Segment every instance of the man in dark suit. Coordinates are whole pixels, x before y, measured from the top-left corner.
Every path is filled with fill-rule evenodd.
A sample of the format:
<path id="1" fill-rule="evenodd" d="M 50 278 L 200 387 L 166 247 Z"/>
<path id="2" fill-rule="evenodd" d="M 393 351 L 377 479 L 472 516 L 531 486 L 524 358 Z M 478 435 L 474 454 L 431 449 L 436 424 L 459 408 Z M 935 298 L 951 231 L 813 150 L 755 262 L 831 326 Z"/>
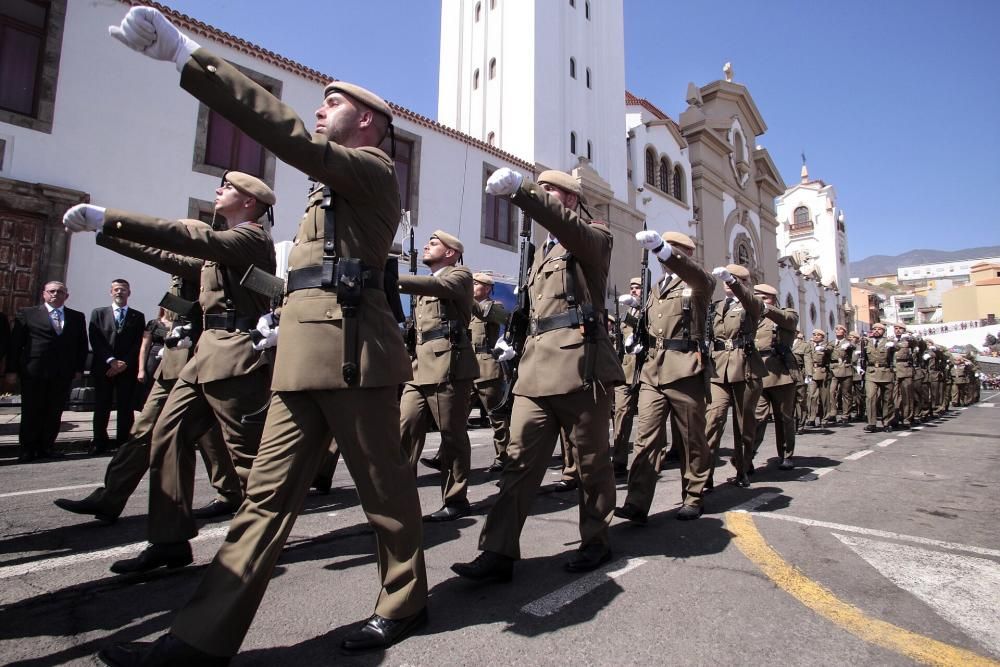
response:
<path id="1" fill-rule="evenodd" d="M 11 335 L 8 365 L 7 382 L 12 385 L 16 377 L 20 379 L 22 412 L 19 433 L 20 452 L 19 462 L 28 462 L 41 458 L 57 456 L 53 448 L 59 430 L 62 412 L 69 395 L 73 380 L 82 378 L 88 348 L 85 317 L 81 312 L 63 307 L 70 294 L 62 282 L 52 281 L 44 285 L 42 305 L 21 309 L 15 319 Z"/>
<path id="2" fill-rule="evenodd" d="M 0 372 L 5 368 L 4 363 L 8 350 L 10 339 L 10 328 L 9 321 L 6 314 L 0 311 Z M 2 387 L 0 387 L 0 391 L 2 391 Z"/>
<path id="3" fill-rule="evenodd" d="M 116 410 L 117 433 L 114 448 L 127 441 L 134 421 L 133 405 L 139 366 L 139 353 L 145 325 L 144 314 L 127 306 L 131 288 L 127 280 L 119 278 L 112 281 L 110 293 L 113 305 L 94 309 L 90 317 L 89 336 L 92 349 L 91 375 L 95 390 L 95 403 L 93 421 L 94 438 L 91 453 L 102 453 L 112 448 L 107 432 L 113 396 Z"/>

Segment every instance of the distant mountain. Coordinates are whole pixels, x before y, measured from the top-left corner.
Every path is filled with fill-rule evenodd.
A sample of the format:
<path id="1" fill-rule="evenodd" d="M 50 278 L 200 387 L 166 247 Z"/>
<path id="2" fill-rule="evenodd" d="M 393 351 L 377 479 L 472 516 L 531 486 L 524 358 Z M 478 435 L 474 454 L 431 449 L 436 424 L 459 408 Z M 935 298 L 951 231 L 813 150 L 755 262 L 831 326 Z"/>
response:
<path id="1" fill-rule="evenodd" d="M 987 246 L 954 251 L 945 251 L 929 249 L 917 249 L 896 256 L 876 255 L 850 263 L 850 273 L 851 277 L 863 278 L 878 275 L 895 274 L 899 267 L 923 264 L 944 262 L 991 257 L 1000 257 L 1000 246 Z"/>

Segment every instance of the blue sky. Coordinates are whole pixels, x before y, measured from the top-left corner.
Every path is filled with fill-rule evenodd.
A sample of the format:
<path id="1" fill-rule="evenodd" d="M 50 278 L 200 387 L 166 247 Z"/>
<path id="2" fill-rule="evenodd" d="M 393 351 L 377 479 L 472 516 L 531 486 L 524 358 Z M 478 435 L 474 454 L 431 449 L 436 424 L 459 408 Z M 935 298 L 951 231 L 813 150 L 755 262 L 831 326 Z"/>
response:
<path id="1" fill-rule="evenodd" d="M 788 185 L 797 182 L 804 150 L 812 176 L 835 186 L 846 213 L 851 259 L 923 248 L 950 250 L 1000 243 L 1000 118 L 1000 2 L 992 0 L 843 0 L 819 4 L 788 0 L 756 0 L 676 3 L 665 0 L 625 0 L 626 85 L 634 94 L 649 99 L 676 119 L 682 111 L 688 81 L 702 85 L 721 76 L 723 62 L 732 61 L 736 81 L 748 87 L 769 128 L 759 142 L 768 149 Z M 328 74 L 367 85 L 397 103 L 429 117 L 436 118 L 440 3 L 436 0 L 380 0 L 319 2 L 299 0 L 170 0 L 168 6 Z"/>

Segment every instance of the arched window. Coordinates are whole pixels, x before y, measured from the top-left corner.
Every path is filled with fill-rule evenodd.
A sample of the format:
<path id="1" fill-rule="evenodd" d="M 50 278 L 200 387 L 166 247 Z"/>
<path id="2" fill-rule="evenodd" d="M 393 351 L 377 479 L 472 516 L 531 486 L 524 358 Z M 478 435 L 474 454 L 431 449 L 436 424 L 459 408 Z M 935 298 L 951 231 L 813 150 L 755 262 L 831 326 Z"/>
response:
<path id="1" fill-rule="evenodd" d="M 817 318 L 817 310 L 815 306 L 815 304 L 810 304 L 810 310 L 809 308 L 810 316 L 810 321 L 812 322 L 816 322 Z"/>
<path id="2" fill-rule="evenodd" d="M 479 88 L 480 72 L 478 68 L 473 72 L 473 89 L 475 90 Z"/>
<path id="3" fill-rule="evenodd" d="M 751 256 L 750 250 L 744 242 L 737 245 L 736 252 L 736 263 L 742 266 L 749 267 L 751 266 Z"/>
<path id="4" fill-rule="evenodd" d="M 669 193 L 670 177 L 670 166 L 668 158 L 662 156 L 659 163 L 658 185 L 659 189 L 665 193 Z"/>
<path id="5" fill-rule="evenodd" d="M 830 312 L 829 315 L 828 319 L 829 323 L 829 330 L 831 331 L 833 330 L 835 325 L 835 321 L 833 312 Z"/>
<path id="6" fill-rule="evenodd" d="M 736 162 L 746 162 L 746 156 L 744 142 L 742 134 L 735 130 L 733 137 L 733 142 Z"/>
<path id="7" fill-rule="evenodd" d="M 794 209 L 793 220 L 794 224 L 799 224 L 808 223 L 810 219 L 809 209 L 805 206 L 801 206 Z"/>
<path id="8" fill-rule="evenodd" d="M 490 0 L 490 4 L 489 6 L 491 10 L 495 9 L 496 5 L 496 0 Z"/>
<path id="9" fill-rule="evenodd" d="M 481 3 L 477 2 L 475 6 L 474 13 L 474 21 L 479 23 L 481 16 Z"/>
<path id="10" fill-rule="evenodd" d="M 591 89 L 592 87 L 592 76 L 590 68 L 586 68 L 585 76 L 586 84 L 586 88 Z"/>
<path id="11" fill-rule="evenodd" d="M 588 160 L 593 160 L 593 155 L 592 142 L 588 140 L 587 143 L 587 156 Z"/>
<path id="12" fill-rule="evenodd" d="M 575 132 L 570 132 L 570 150 L 572 154 L 576 155 L 576 142 L 577 138 Z"/>
<path id="13" fill-rule="evenodd" d="M 575 7 L 575 0 L 569 0 L 569 3 L 571 7 Z"/>
<path id="14" fill-rule="evenodd" d="M 650 185 L 655 186 L 656 180 L 655 165 L 656 161 L 654 152 L 652 148 L 647 148 L 645 156 L 645 182 Z"/>
<path id="15" fill-rule="evenodd" d="M 670 192 L 675 198 L 683 202 L 685 202 L 683 171 L 679 165 L 675 165 L 673 170 L 672 183 L 672 188 Z"/>
<path id="16" fill-rule="evenodd" d="M 794 300 L 790 292 L 789 294 L 786 295 L 785 303 L 785 307 L 791 309 L 795 309 L 795 305 Z"/>
<path id="17" fill-rule="evenodd" d="M 495 78 L 496 74 L 496 59 L 492 58 L 489 62 L 488 69 L 488 78 L 491 80 Z"/>
<path id="18" fill-rule="evenodd" d="M 576 79 L 576 63 L 575 58 L 571 57 L 569 63 L 570 77 Z"/>
<path id="19" fill-rule="evenodd" d="M 591 17 L 590 12 L 590 4 L 589 2 L 585 2 L 585 16 L 588 21 Z"/>
<path id="20" fill-rule="evenodd" d="M 490 133 L 489 131 L 487 138 L 487 142 L 490 146 L 494 146 L 495 144 L 495 133 L 491 131 Z"/>

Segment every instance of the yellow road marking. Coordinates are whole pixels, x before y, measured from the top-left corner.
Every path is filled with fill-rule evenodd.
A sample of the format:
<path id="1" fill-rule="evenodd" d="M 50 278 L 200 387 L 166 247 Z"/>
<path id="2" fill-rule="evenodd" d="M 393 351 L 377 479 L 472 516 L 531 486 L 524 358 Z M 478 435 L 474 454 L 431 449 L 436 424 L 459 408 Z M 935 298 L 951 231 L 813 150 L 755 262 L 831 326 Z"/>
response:
<path id="1" fill-rule="evenodd" d="M 828 589 L 808 578 L 770 547 L 757 529 L 750 513 L 727 512 L 726 526 L 738 548 L 780 588 L 814 611 L 847 631 L 863 640 L 901 654 L 921 663 L 945 666 L 999 666 L 1000 662 L 960 648 L 906 630 L 869 616 L 856 607 L 840 600 Z"/>

